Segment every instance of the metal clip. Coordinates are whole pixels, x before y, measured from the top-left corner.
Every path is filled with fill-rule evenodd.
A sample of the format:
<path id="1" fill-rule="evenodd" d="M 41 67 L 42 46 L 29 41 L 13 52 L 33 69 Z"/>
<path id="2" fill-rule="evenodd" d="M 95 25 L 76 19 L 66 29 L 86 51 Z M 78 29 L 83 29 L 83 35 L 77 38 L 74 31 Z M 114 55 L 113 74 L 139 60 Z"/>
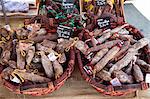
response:
<path id="1" fill-rule="evenodd" d="M 69 51 L 71 47 L 75 45 L 79 39 L 78 37 L 75 37 L 73 42 L 70 46 L 65 49 L 66 53 L 67 52 Z"/>
<path id="2" fill-rule="evenodd" d="M 9 34 L 6 38 L 8 41 L 10 39 L 10 35 Z"/>
<path id="3" fill-rule="evenodd" d="M 3 41 L 0 41 L 0 44 L 3 43 L 5 44 L 7 42 Z"/>
<path id="4" fill-rule="evenodd" d="M 1 37 L 2 41 L 6 42 L 7 41 L 3 36 L 2 39 Z"/>
<path id="5" fill-rule="evenodd" d="M 21 54 L 24 58 L 26 56 L 26 52 L 22 50 L 21 53 Z"/>
<path id="6" fill-rule="evenodd" d="M 38 70 L 39 69 L 34 69 L 33 72 L 35 74 L 39 73 Z"/>
<path id="7" fill-rule="evenodd" d="M 22 70 L 16 69 L 10 74 L 14 77 L 16 77 L 16 75 L 20 78 L 21 82 L 24 82 L 24 78 L 18 74 L 19 71 L 24 72 L 27 70 Z"/>

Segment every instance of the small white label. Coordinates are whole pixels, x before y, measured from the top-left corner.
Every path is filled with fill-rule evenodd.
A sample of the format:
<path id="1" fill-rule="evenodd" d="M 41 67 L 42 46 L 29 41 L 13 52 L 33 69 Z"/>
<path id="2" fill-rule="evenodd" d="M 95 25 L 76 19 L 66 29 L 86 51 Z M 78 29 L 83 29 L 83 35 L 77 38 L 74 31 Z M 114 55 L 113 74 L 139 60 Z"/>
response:
<path id="1" fill-rule="evenodd" d="M 118 78 L 115 78 L 111 80 L 110 83 L 114 86 L 121 86 L 121 84 Z"/>
<path id="2" fill-rule="evenodd" d="M 89 59 L 93 58 L 93 53 L 89 53 L 91 54 L 88 54 L 87 59 Z"/>
<path id="3" fill-rule="evenodd" d="M 146 74 L 146 79 L 145 77 L 146 81 L 144 82 L 149 83 L 150 83 L 150 74 Z"/>
<path id="4" fill-rule="evenodd" d="M 11 31 L 10 25 L 5 25 L 4 27 L 7 31 Z"/>
<path id="5" fill-rule="evenodd" d="M 95 44 L 98 44 L 98 42 L 96 38 L 94 38 Z"/>
<path id="6" fill-rule="evenodd" d="M 49 55 L 48 53 L 48 57 L 50 61 L 55 61 L 57 58 L 53 52 L 52 51 Z"/>
<path id="7" fill-rule="evenodd" d="M 130 32 L 125 29 L 122 29 L 117 33 L 122 34 L 128 35 L 129 33 Z"/>
<path id="8" fill-rule="evenodd" d="M 21 83 L 21 82 L 17 77 L 13 77 L 15 78 L 11 79 L 11 81 L 17 83 Z"/>
<path id="9" fill-rule="evenodd" d="M 33 29 L 31 25 L 27 25 L 26 29 L 27 28 L 29 31 L 33 31 L 31 30 Z"/>
<path id="10" fill-rule="evenodd" d="M 59 38 L 58 40 L 57 38 L 58 43 L 64 42 L 64 39 L 63 38 Z"/>

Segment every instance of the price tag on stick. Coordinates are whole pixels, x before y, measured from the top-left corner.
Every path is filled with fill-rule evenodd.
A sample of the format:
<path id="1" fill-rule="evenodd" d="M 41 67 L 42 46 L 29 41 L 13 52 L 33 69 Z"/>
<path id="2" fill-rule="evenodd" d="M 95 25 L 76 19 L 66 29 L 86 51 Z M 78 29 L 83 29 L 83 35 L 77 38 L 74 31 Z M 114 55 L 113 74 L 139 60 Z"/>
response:
<path id="1" fill-rule="evenodd" d="M 107 0 L 96 0 L 96 5 L 99 6 L 105 6 L 107 2 L 105 1 Z"/>
<path id="2" fill-rule="evenodd" d="M 72 35 L 73 31 L 74 30 L 70 27 L 64 26 L 63 25 L 59 25 L 57 28 L 58 37 L 61 38 L 69 39 Z"/>
<path id="3" fill-rule="evenodd" d="M 63 0 L 62 3 L 63 7 L 66 9 L 68 9 L 73 8 L 74 4 L 74 0 Z"/>
<path id="4" fill-rule="evenodd" d="M 109 29 L 110 25 L 110 18 L 108 17 L 104 18 L 101 18 L 97 20 L 97 25 L 98 23 L 99 28 L 104 28 L 108 27 Z"/>

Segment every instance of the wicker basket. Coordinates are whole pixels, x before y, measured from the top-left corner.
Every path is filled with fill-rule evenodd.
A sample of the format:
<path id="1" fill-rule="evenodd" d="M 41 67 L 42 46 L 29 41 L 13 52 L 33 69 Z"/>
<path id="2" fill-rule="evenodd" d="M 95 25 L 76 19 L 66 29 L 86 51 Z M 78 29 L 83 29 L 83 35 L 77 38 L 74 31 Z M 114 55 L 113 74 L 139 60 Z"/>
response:
<path id="1" fill-rule="evenodd" d="M 82 56 L 81 52 L 78 50 L 76 50 L 78 63 L 79 68 L 82 76 L 85 81 L 86 81 L 99 92 L 105 94 L 105 95 L 116 96 L 120 96 L 125 95 L 129 93 L 135 92 L 137 90 L 145 90 L 149 88 L 149 84 L 144 82 L 144 81 L 140 83 L 133 84 L 129 84 L 120 86 L 115 86 L 109 85 L 107 86 L 103 84 L 98 83 L 98 82 L 87 74 L 83 68 L 84 64 L 83 66 L 84 63 L 83 62 L 84 58 L 85 60 L 84 56 Z M 138 39 L 144 38 L 143 37 L 142 33 L 133 26 L 132 25 L 128 25 L 130 26 L 124 27 L 129 31 L 131 31 L 129 32 L 133 34 L 132 35 Z M 150 50 L 149 46 L 144 46 L 146 47 L 142 48 L 142 52 L 143 52 L 141 57 L 140 58 L 144 60 L 148 63 L 150 64 Z M 81 35 L 80 33 L 79 38 L 82 39 L 82 34 Z M 114 24 L 113 27 L 118 26 Z"/>
<path id="2" fill-rule="evenodd" d="M 63 74 L 62 74 L 60 78 L 59 78 L 54 81 L 49 82 L 45 83 L 28 85 L 29 84 L 25 85 L 21 86 L 22 85 L 17 85 L 17 86 L 8 81 L 4 79 L 2 79 L 3 85 L 8 89 L 13 92 L 17 94 L 26 94 L 35 96 L 39 96 L 44 95 L 50 93 L 51 93 L 56 90 L 60 88 L 70 76 L 73 71 L 74 67 L 75 59 L 75 54 L 74 49 L 72 46 L 70 49 L 70 52 L 67 53 L 67 59 L 68 59 L 64 65 L 67 65 L 64 67 L 66 67 Z M 49 27 L 48 20 L 46 19 L 49 19 L 42 16 L 37 16 L 29 20 L 26 20 L 25 24 L 33 23 L 34 22 L 38 19 L 42 25 L 42 27 L 47 27 L 45 28 Z M 0 73 L 1 73 L 5 66 L 1 65 L 0 68 Z M 1 74 L 0 77 L 1 79 Z"/>

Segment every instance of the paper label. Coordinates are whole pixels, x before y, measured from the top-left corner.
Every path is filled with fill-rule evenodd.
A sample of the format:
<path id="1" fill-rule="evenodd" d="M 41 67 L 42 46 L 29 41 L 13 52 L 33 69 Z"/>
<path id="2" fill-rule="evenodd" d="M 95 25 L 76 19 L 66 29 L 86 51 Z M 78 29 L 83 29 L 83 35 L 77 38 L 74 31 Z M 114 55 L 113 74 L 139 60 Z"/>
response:
<path id="1" fill-rule="evenodd" d="M 107 0 L 96 0 L 96 5 L 99 6 L 105 6 L 107 2 L 105 1 Z"/>
<path id="2" fill-rule="evenodd" d="M 27 28 L 26 26 L 27 30 L 32 31 L 32 29 L 33 29 L 31 25 L 27 25 Z"/>
<path id="3" fill-rule="evenodd" d="M 63 26 L 64 25 L 59 25 L 57 28 L 58 37 L 61 38 L 69 39 L 72 35 L 73 32 L 71 27 Z"/>
<path id="4" fill-rule="evenodd" d="M 103 28 L 108 27 L 109 29 L 110 25 L 110 18 L 108 17 L 104 18 L 101 18 L 97 20 L 97 25 L 98 23 L 99 28 Z"/>
<path id="5" fill-rule="evenodd" d="M 53 52 L 52 52 L 48 54 L 48 57 L 50 61 L 55 61 L 57 58 Z"/>
<path id="6" fill-rule="evenodd" d="M 150 83 L 150 74 L 146 74 L 146 79 L 145 77 L 146 82 L 145 80 L 146 83 Z"/>
<path id="7" fill-rule="evenodd" d="M 86 64 L 83 68 L 87 74 L 91 76 L 92 74 L 93 76 L 93 74 L 91 66 L 88 66 Z"/>
<path id="8" fill-rule="evenodd" d="M 4 27 L 7 31 L 11 31 L 10 25 L 5 25 Z"/>
<path id="9" fill-rule="evenodd" d="M 111 80 L 110 83 L 114 86 L 121 86 L 121 84 L 118 78 L 115 78 Z"/>
<path id="10" fill-rule="evenodd" d="M 95 44 L 98 44 L 99 43 L 96 38 L 94 38 Z"/>
<path id="11" fill-rule="evenodd" d="M 57 38 L 57 42 L 60 43 L 64 41 L 64 39 L 63 38 L 59 38 L 58 40 Z"/>
<path id="12" fill-rule="evenodd" d="M 11 79 L 11 81 L 17 83 L 21 83 L 21 82 L 17 77 L 13 77 L 15 78 Z"/>

